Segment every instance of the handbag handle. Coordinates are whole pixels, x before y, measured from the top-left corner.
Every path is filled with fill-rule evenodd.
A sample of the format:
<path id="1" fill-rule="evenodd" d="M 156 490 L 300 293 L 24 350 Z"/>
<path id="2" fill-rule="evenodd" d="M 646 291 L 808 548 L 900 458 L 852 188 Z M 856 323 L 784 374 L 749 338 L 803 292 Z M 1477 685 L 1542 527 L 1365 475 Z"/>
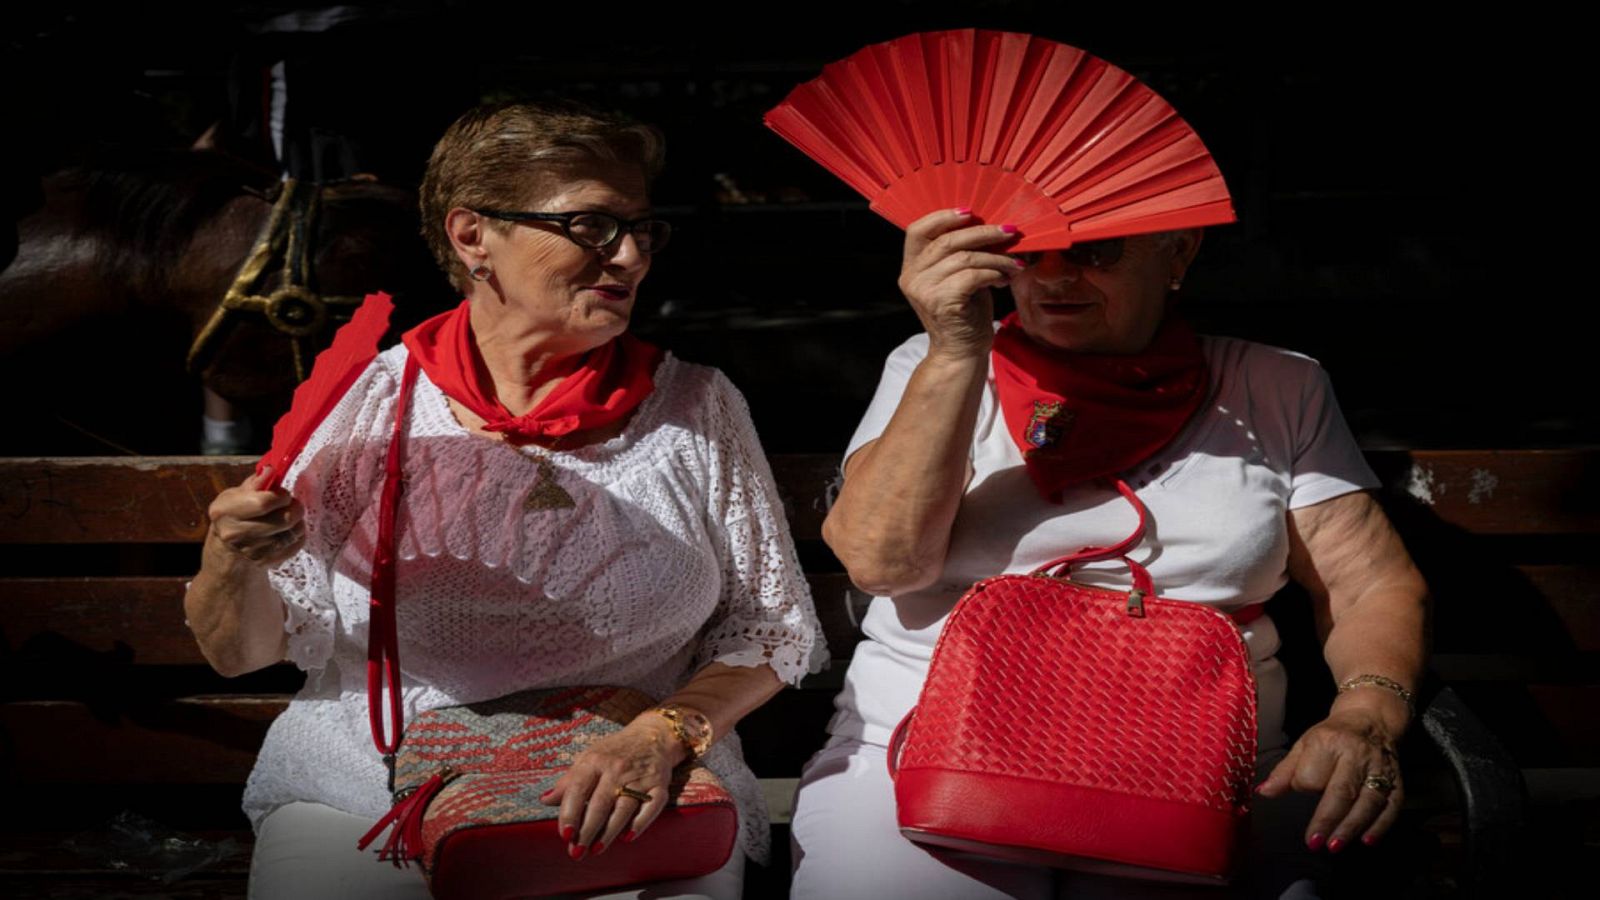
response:
<path id="1" fill-rule="evenodd" d="M 1126 556 L 1143 538 L 1148 526 L 1148 510 L 1124 480 L 1119 478 L 1115 483 L 1116 489 L 1136 510 L 1138 522 L 1134 531 L 1116 544 L 1105 547 L 1087 547 L 1050 561 L 1036 568 L 1031 574 L 1064 578 L 1072 566 L 1081 563 L 1120 558 L 1130 569 L 1134 588 L 1129 597 L 1129 615 L 1142 616 L 1142 598 L 1154 593 L 1153 581 L 1146 568 Z"/>
<path id="2" fill-rule="evenodd" d="M 381 495 L 377 538 L 371 576 L 367 678 L 369 717 L 373 740 L 380 753 L 390 759 L 397 749 L 403 729 L 399 656 L 395 605 L 396 551 L 395 530 L 399 497 L 403 488 L 401 451 L 409 402 L 420 367 L 416 358 L 408 354 L 395 407 L 395 425 L 386 456 L 385 477 Z M 393 732 L 386 733 L 383 712 L 383 694 L 388 694 L 389 719 Z"/>

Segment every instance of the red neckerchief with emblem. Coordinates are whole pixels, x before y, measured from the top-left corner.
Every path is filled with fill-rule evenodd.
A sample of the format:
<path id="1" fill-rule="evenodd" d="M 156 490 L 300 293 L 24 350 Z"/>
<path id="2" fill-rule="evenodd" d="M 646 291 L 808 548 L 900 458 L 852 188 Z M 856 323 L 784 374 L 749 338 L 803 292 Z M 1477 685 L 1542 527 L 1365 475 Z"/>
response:
<path id="1" fill-rule="evenodd" d="M 455 309 L 431 318 L 403 335 L 403 342 L 438 389 L 484 420 L 484 430 L 502 433 L 513 443 L 525 443 L 608 426 L 627 415 L 653 391 L 653 372 L 663 355 L 661 350 L 626 333 L 589 352 L 563 362 L 553 374 L 563 380 L 530 411 L 514 417 L 499 400 L 470 328 L 470 300 Z"/>
<path id="2" fill-rule="evenodd" d="M 1026 336 L 1014 312 L 1004 320 L 995 337 L 992 355 L 998 397 L 1007 428 L 1022 453 L 1029 475 L 1043 498 L 1058 503 L 1065 488 L 1130 469 L 1171 442 L 1204 401 L 1209 384 L 1208 368 L 1196 334 L 1179 317 L 1168 316 L 1144 352 L 1124 355 L 1079 353 L 1042 346 Z"/>

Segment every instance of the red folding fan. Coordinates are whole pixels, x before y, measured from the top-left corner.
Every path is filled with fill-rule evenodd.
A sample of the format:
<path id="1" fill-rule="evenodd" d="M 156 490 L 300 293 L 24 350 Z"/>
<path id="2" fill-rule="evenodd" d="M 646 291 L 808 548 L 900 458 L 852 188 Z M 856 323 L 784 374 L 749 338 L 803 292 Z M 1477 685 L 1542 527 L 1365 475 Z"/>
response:
<path id="1" fill-rule="evenodd" d="M 1124 71 L 1079 49 L 1024 34 L 967 29 L 915 34 L 865 48 L 825 68 L 819 77 L 799 86 L 764 118 L 768 126 L 868 198 L 872 209 L 902 228 L 935 209 L 968 206 L 983 222 L 1016 224 L 1022 235 L 1009 251 L 1063 248 L 1081 241 L 1232 222 L 1236 219 L 1222 175 L 1198 136 L 1160 96 Z"/>
<path id="2" fill-rule="evenodd" d="M 272 446 L 255 467 L 258 474 L 270 465 L 273 470 L 268 480 L 259 486 L 261 490 L 273 490 L 279 486 L 288 469 L 315 431 L 377 354 L 379 341 L 387 330 L 393 307 L 391 295 L 381 292 L 368 295 L 349 321 L 339 329 L 329 347 L 317 356 L 309 378 L 296 388 L 290 410 L 274 426 Z"/>

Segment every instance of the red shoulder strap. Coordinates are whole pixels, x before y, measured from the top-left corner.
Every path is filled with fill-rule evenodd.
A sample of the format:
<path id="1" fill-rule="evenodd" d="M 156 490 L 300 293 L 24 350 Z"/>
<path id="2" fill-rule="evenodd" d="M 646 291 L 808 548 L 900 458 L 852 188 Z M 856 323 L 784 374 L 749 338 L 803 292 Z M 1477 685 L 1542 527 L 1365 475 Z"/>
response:
<path id="1" fill-rule="evenodd" d="M 402 448 L 409 401 L 420 367 L 415 357 L 408 354 L 395 407 L 395 423 L 386 458 L 384 483 L 381 495 L 377 541 L 371 573 L 369 639 L 367 674 L 371 731 L 377 750 L 386 756 L 393 754 L 398 747 L 403 728 L 403 717 L 395 605 L 395 527 L 399 497 L 402 491 Z M 383 713 L 383 694 L 387 688 L 390 730 L 386 735 Z"/>

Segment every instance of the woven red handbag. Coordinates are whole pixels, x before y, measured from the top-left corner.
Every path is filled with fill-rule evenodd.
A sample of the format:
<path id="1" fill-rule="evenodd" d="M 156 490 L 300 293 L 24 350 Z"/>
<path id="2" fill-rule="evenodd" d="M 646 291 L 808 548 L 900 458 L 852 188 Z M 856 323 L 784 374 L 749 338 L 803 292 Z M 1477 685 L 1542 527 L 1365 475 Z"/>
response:
<path id="1" fill-rule="evenodd" d="M 1256 684 L 1238 624 L 1260 613 L 1232 617 L 1205 605 L 1154 597 L 1149 573 L 1124 555 L 1142 538 L 1147 513 L 1132 491 L 1119 481 L 1118 488 L 1140 511 L 1140 529 L 1116 547 L 1092 548 L 1053 561 L 1026 575 L 1005 575 L 978 582 L 960 599 L 941 632 L 918 704 L 897 727 L 888 752 L 901 832 L 916 842 L 1028 863 L 1169 881 L 1226 883 L 1231 874 L 1252 784 L 1256 749 Z M 1132 570 L 1133 589 L 1122 592 L 1078 585 L 1062 577 L 1077 563 L 1121 557 Z"/>
<path id="2" fill-rule="evenodd" d="M 621 729 L 657 702 L 639 691 L 610 686 L 528 691 L 492 700 L 424 712 L 403 729 L 395 610 L 395 522 L 402 482 L 400 465 L 407 405 L 419 370 L 414 358 L 405 367 L 387 459 L 373 571 L 368 671 L 369 716 L 375 745 L 390 766 L 395 805 L 357 844 L 363 850 L 391 828 L 378 858 L 399 865 L 419 862 L 433 895 L 440 900 L 497 900 L 555 894 L 590 893 L 642 882 L 698 877 L 720 869 L 734 852 L 739 823 L 733 799 L 710 770 L 697 763 L 680 767 L 669 788 L 669 803 L 636 841 L 614 843 L 600 859 L 572 860 L 558 832 L 558 810 L 540 799 L 591 743 Z M 390 728 L 385 727 L 382 697 L 387 691 Z"/>

